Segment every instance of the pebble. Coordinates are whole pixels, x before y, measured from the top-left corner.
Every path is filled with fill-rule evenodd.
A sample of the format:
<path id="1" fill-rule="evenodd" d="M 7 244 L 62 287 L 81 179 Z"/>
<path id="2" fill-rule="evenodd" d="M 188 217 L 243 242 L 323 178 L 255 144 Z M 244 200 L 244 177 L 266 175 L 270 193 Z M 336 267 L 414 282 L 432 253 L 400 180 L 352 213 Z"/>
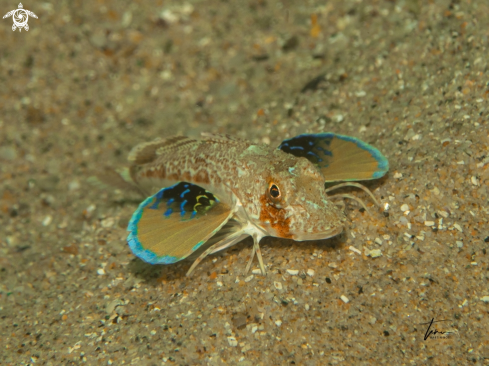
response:
<path id="1" fill-rule="evenodd" d="M 251 346 L 248 344 L 246 344 L 246 346 L 245 344 L 243 348 L 242 346 L 241 352 L 244 353 L 245 353 L 251 349 Z"/>
<path id="2" fill-rule="evenodd" d="M 53 217 L 49 215 L 47 216 L 46 216 L 42 222 L 42 225 L 45 226 L 49 226 L 51 223 L 53 218 L 51 218 Z"/>
<path id="3" fill-rule="evenodd" d="M 282 290 L 283 289 L 282 284 L 283 283 L 279 282 L 275 281 L 274 283 L 274 287 L 279 290 Z"/>
<path id="4" fill-rule="evenodd" d="M 307 271 L 307 275 L 311 277 L 313 277 L 315 273 L 316 272 L 312 269 L 308 269 Z"/>
<path id="5" fill-rule="evenodd" d="M 374 258 L 382 256 L 382 251 L 379 249 L 374 249 L 370 251 L 369 254 L 372 258 Z"/>
<path id="6" fill-rule="evenodd" d="M 480 300 L 486 303 L 489 303 L 489 296 L 484 296 L 480 298 Z"/>
<path id="7" fill-rule="evenodd" d="M 70 191 L 77 190 L 81 187 L 81 185 L 79 181 L 77 180 L 73 180 L 73 181 L 69 183 L 68 188 Z"/>
<path id="8" fill-rule="evenodd" d="M 243 280 L 246 282 L 250 282 L 254 277 L 255 276 L 251 275 L 247 277 Z"/>
<path id="9" fill-rule="evenodd" d="M 238 343 L 235 337 L 227 337 L 228 342 L 231 347 L 235 347 L 239 344 Z"/>
<path id="10" fill-rule="evenodd" d="M 409 206 L 407 204 L 403 204 L 400 209 L 404 212 L 404 211 L 408 211 L 409 210 Z"/>
<path id="11" fill-rule="evenodd" d="M 438 214 L 445 218 L 448 218 L 449 216 L 448 212 L 444 211 L 440 211 L 442 210 L 438 211 Z"/>
<path id="12" fill-rule="evenodd" d="M 101 222 L 101 226 L 104 228 L 109 228 L 114 226 L 115 224 L 115 219 L 111 217 L 104 219 Z"/>
<path id="13" fill-rule="evenodd" d="M 282 321 L 281 320 L 277 320 L 276 322 L 275 320 L 275 324 L 279 327 L 282 325 Z"/>
<path id="14" fill-rule="evenodd" d="M 435 222 L 433 221 L 426 221 L 424 222 L 425 226 L 430 226 L 428 227 L 433 226 L 435 225 Z"/>
<path id="15" fill-rule="evenodd" d="M 124 303 L 123 301 L 119 299 L 116 299 L 110 302 L 106 305 L 106 313 L 110 315 L 116 308 L 116 307 L 124 305 Z"/>
<path id="16" fill-rule="evenodd" d="M 341 295 L 340 298 L 344 303 L 348 303 L 349 301 L 349 300 L 345 295 Z"/>
<path id="17" fill-rule="evenodd" d="M 256 268 L 252 270 L 252 274 L 261 274 L 261 270 L 258 268 Z"/>
<path id="18" fill-rule="evenodd" d="M 458 231 L 462 233 L 463 231 L 463 230 L 459 224 L 455 223 L 454 225 L 453 223 L 453 227 L 457 229 Z"/>

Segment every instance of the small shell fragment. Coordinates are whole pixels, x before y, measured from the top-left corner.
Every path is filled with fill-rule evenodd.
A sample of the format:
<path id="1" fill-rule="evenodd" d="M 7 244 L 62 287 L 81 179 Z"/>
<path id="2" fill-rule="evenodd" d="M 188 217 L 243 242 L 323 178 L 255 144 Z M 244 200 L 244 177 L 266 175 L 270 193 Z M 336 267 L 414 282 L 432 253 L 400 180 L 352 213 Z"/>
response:
<path id="1" fill-rule="evenodd" d="M 435 222 L 433 221 L 426 221 L 424 222 L 425 226 L 434 226 L 435 224 Z"/>
<path id="2" fill-rule="evenodd" d="M 246 282 L 250 282 L 254 277 L 255 276 L 251 275 L 247 277 L 243 280 Z"/>
<path id="3" fill-rule="evenodd" d="M 235 347 L 239 344 L 238 343 L 235 337 L 227 337 L 229 344 L 231 347 Z"/>
<path id="4" fill-rule="evenodd" d="M 283 289 L 282 284 L 281 282 L 275 281 L 274 283 L 274 287 L 279 290 L 282 290 Z"/>
<path id="5" fill-rule="evenodd" d="M 480 298 L 480 300 L 486 303 L 489 303 L 489 296 L 484 296 Z"/>
<path id="6" fill-rule="evenodd" d="M 340 298 L 344 303 L 348 303 L 349 301 L 349 300 L 345 295 L 341 295 Z"/>
<path id="7" fill-rule="evenodd" d="M 287 273 L 293 276 L 294 276 L 298 275 L 299 271 L 300 270 L 291 269 L 287 269 Z"/>
<path id="8" fill-rule="evenodd" d="M 311 277 L 313 277 L 315 273 L 316 272 L 312 269 L 308 269 L 307 271 L 307 275 Z"/>
<path id="9" fill-rule="evenodd" d="M 350 246 L 349 249 L 354 252 L 361 255 L 362 254 L 361 251 L 356 248 L 352 246 Z"/>

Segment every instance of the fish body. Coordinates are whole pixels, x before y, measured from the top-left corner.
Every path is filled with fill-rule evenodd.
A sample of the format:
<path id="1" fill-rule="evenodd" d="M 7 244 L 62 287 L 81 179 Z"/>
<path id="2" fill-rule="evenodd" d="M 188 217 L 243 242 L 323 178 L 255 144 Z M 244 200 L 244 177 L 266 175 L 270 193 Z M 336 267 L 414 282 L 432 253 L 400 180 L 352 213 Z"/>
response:
<path id="1" fill-rule="evenodd" d="M 388 162 L 378 150 L 354 138 L 331 134 L 301 135 L 285 141 L 277 149 L 226 136 L 205 134 L 200 140 L 181 136 L 165 139 L 160 139 L 138 145 L 130 153 L 128 159 L 131 164 L 129 170 L 132 181 L 149 196 L 134 213 L 128 228 L 128 243 L 135 254 L 150 263 L 173 263 L 186 257 L 208 241 L 213 243 L 203 256 L 226 248 L 251 235 L 255 241 L 249 266 L 256 252 L 262 269 L 265 273 L 258 243 L 265 236 L 294 239 L 299 241 L 325 239 L 342 233 L 346 218 L 340 208 L 329 199 L 324 186 L 325 181 L 373 179 L 383 175 L 388 169 Z"/>

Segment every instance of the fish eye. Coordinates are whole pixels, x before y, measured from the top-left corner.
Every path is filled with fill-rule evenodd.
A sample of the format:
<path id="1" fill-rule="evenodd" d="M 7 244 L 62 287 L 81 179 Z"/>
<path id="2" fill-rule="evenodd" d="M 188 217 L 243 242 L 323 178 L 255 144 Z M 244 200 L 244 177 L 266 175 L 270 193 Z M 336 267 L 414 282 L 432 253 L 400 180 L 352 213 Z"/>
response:
<path id="1" fill-rule="evenodd" d="M 281 199 L 281 193 L 279 187 L 273 182 L 272 181 L 269 185 L 269 187 L 268 192 L 270 197 L 273 201 L 277 201 Z"/>

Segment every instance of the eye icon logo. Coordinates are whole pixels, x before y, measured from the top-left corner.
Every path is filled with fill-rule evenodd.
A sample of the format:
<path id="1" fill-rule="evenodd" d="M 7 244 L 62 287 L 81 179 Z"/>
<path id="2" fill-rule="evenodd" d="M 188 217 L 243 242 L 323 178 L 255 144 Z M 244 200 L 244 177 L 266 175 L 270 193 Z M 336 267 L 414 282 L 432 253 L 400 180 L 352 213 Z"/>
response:
<path id="1" fill-rule="evenodd" d="M 4 19 L 8 17 L 12 16 L 14 25 L 13 23 L 12 30 L 15 31 L 18 27 L 19 33 L 23 27 L 27 32 L 29 30 L 28 21 L 29 15 L 35 18 L 38 18 L 33 12 L 23 9 L 23 5 L 19 2 L 18 9 L 13 10 L 9 12 L 5 15 L 3 17 Z"/>

